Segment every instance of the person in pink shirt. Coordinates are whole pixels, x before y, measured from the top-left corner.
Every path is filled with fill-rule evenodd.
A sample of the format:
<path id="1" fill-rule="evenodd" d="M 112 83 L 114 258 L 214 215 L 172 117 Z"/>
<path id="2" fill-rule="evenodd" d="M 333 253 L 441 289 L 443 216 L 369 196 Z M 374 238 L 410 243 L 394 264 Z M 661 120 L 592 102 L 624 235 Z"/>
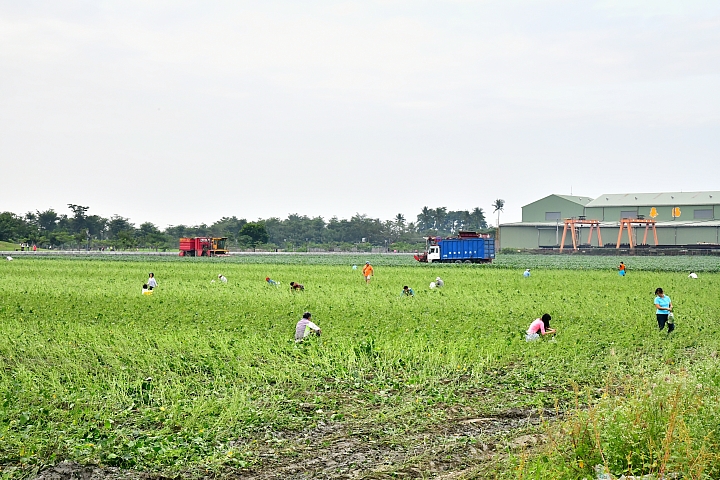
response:
<path id="1" fill-rule="evenodd" d="M 530 325 L 527 331 L 526 341 L 530 341 L 535 340 L 545 335 L 551 334 L 551 335 L 556 333 L 555 329 L 550 328 L 550 324 L 551 316 L 545 312 L 542 317 L 534 320 Z"/>

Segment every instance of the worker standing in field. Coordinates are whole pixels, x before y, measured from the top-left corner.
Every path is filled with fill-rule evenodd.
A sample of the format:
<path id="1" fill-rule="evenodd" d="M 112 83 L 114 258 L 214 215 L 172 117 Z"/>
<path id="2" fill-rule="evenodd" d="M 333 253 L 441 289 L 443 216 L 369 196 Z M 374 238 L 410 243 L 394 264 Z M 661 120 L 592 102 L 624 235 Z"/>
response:
<path id="1" fill-rule="evenodd" d="M 620 276 L 625 276 L 626 272 L 626 267 L 624 263 L 624 262 L 621 261 L 619 266 L 618 267 L 618 272 Z"/>
<path id="2" fill-rule="evenodd" d="M 669 296 L 665 295 L 662 288 L 657 288 L 655 292 L 656 296 L 654 300 L 654 305 L 656 309 L 656 314 L 659 330 L 663 330 L 667 323 L 668 329 L 668 333 L 671 333 L 675 329 L 674 320 L 674 316 L 672 312 L 673 307 L 672 302 Z"/>
<path id="3" fill-rule="evenodd" d="M 315 324 L 310 320 L 312 316 L 310 312 L 305 312 L 301 318 L 296 325 L 295 338 L 295 342 L 298 343 L 302 342 L 308 335 L 313 334 L 320 336 L 321 334 L 321 329 Z"/>
<path id="4" fill-rule="evenodd" d="M 374 270 L 372 266 L 368 260 L 363 268 L 362 272 L 366 282 L 368 285 L 374 273 Z"/>
<path id="5" fill-rule="evenodd" d="M 149 278 L 147 282 L 147 284 L 150 288 L 154 288 L 153 289 L 157 287 L 157 283 L 153 272 L 150 272 L 149 274 Z"/>
<path id="6" fill-rule="evenodd" d="M 550 324 L 551 316 L 545 312 L 542 317 L 534 320 L 530 325 L 526 333 L 526 341 L 531 341 L 539 339 L 541 335 L 555 334 L 557 330 L 550 328 Z"/>

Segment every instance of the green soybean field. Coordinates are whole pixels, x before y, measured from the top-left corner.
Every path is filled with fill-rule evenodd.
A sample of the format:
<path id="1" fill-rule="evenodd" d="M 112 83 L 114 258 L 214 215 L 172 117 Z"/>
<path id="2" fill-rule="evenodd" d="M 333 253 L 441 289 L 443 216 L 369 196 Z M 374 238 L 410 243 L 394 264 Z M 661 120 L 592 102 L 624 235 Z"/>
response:
<path id="1" fill-rule="evenodd" d="M 614 271 L 618 258 L 502 256 L 492 265 L 422 265 L 406 256 L 371 256 L 376 274 L 368 285 L 360 272 L 365 256 L 268 256 L 202 259 L 155 257 L 102 259 L 20 257 L 0 263 L 0 468 L 3 478 L 56 478 L 63 473 L 98 478 L 444 478 L 595 478 L 599 471 L 611 476 L 649 474 L 701 479 L 720 477 L 720 370 L 720 276 L 716 259 L 632 258 L 625 278 Z M 676 330 L 671 334 L 658 330 L 653 303 L 655 289 L 661 286 L 674 302 Z M 530 322 L 548 312 L 558 334 L 527 343 L 524 335 Z M 295 325 L 307 310 L 323 335 L 294 342 Z M 159 283 L 152 295 L 141 295 L 141 288 L 151 270 Z M 305 291 L 291 292 L 289 281 L 303 283 Z M 404 284 L 414 289 L 415 297 L 400 296 Z M 446 282 L 442 288 L 428 288 L 438 275 Z M 265 283 L 266 276 L 281 283 L 277 287 Z M 532 276 L 523 278 L 523 269 L 532 267 Z"/>

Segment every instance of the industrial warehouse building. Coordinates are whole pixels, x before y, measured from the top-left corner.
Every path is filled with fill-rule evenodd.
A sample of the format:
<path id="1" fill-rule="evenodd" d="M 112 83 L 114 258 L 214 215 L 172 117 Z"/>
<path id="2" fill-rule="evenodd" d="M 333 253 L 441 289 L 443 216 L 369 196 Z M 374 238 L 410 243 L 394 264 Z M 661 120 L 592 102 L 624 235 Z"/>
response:
<path id="1" fill-rule="evenodd" d="M 565 219 L 578 219 L 595 220 L 599 222 L 602 243 L 606 246 L 616 246 L 621 219 L 652 219 L 656 221 L 658 244 L 666 246 L 681 246 L 720 244 L 720 192 L 686 192 L 606 194 L 594 199 L 581 196 L 551 195 L 524 206 L 522 210 L 522 222 L 500 225 L 499 240 L 500 248 L 534 249 L 559 247 L 562 240 Z M 598 247 L 597 233 L 589 240 L 590 226 L 578 228 L 576 239 L 577 244 Z M 633 245 L 642 244 L 646 226 L 640 225 L 632 227 Z M 572 236 L 568 233 L 564 247 L 572 247 Z M 627 229 L 622 234 L 622 244 L 628 244 Z M 647 243 L 654 246 L 654 240 L 651 231 L 647 238 Z"/>

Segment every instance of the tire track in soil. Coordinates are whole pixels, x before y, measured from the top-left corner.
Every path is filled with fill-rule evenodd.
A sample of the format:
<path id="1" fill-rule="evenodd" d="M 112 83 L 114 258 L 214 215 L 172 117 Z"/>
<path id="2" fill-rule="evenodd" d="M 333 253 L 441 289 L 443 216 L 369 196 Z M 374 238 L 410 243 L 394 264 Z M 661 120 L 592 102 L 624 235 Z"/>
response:
<path id="1" fill-rule="evenodd" d="M 422 432 L 403 438 L 403 445 L 387 443 L 373 438 L 372 431 L 353 430 L 353 426 L 340 423 L 320 425 L 297 434 L 284 435 L 280 433 L 265 442 L 277 444 L 275 448 L 268 446 L 260 449 L 258 453 L 259 466 L 239 472 L 235 477 L 245 480 L 263 480 L 282 479 L 286 480 L 333 479 L 368 479 L 436 477 L 457 478 L 452 472 L 460 472 L 471 466 L 486 462 L 494 455 L 496 450 L 505 446 L 505 439 L 515 431 L 539 424 L 542 418 L 548 419 L 557 415 L 551 409 L 540 412 L 536 410 L 511 409 L 496 414 L 478 418 L 461 418 L 450 420 L 429 431 Z M 513 447 L 524 448 L 542 442 L 542 435 L 523 435 L 512 442 Z M 467 446 L 467 439 L 480 439 L 473 445 Z"/>

